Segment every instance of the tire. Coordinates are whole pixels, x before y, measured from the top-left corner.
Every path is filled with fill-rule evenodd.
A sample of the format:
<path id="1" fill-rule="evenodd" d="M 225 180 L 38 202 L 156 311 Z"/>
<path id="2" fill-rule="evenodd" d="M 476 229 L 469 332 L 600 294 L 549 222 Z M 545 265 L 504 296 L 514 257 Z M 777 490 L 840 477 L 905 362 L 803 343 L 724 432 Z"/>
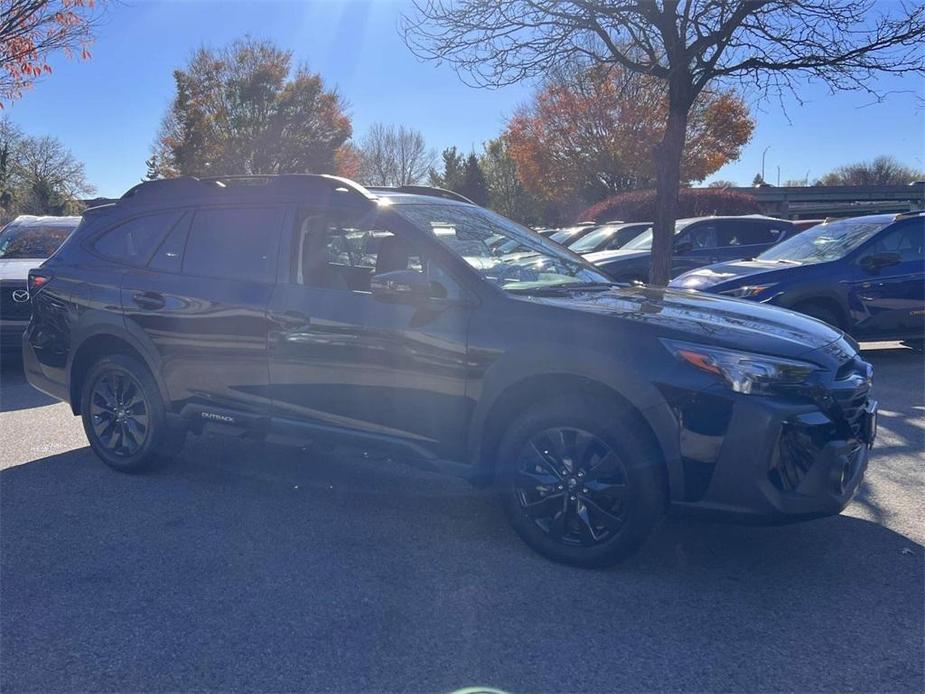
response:
<path id="1" fill-rule="evenodd" d="M 658 453 L 638 432 L 638 419 L 620 411 L 603 399 L 578 395 L 538 403 L 514 421 L 504 435 L 498 449 L 500 499 L 513 528 L 530 547 L 551 560 L 571 565 L 590 568 L 610 566 L 633 554 L 641 546 L 664 512 L 667 496 L 665 470 Z"/>
<path id="2" fill-rule="evenodd" d="M 821 321 L 840 330 L 842 329 L 840 317 L 835 311 L 825 304 L 813 302 L 809 302 L 796 305 L 793 310 Z"/>
<path id="3" fill-rule="evenodd" d="M 132 473 L 150 470 L 165 462 L 178 453 L 183 444 L 186 434 L 170 426 L 166 418 L 164 404 L 154 378 L 143 363 L 130 355 L 116 354 L 101 358 L 90 369 L 84 381 L 81 394 L 81 410 L 84 429 L 92 449 L 104 463 L 121 472 Z"/>

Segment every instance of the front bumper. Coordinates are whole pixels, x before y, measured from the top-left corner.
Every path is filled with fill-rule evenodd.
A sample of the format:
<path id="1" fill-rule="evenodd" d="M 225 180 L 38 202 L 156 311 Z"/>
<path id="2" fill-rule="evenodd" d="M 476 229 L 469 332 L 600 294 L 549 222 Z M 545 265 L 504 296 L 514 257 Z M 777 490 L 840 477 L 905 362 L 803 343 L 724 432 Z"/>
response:
<path id="1" fill-rule="evenodd" d="M 699 513 L 748 522 L 780 523 L 837 514 L 851 501 L 863 480 L 874 431 L 870 414 L 863 410 L 850 422 L 838 412 L 828 411 L 814 404 L 778 398 L 735 394 L 716 391 L 694 395 L 675 408 L 680 425 L 680 445 L 684 479 L 683 494 L 674 495 L 675 507 Z M 864 391 L 850 403 L 863 409 L 871 402 Z"/>

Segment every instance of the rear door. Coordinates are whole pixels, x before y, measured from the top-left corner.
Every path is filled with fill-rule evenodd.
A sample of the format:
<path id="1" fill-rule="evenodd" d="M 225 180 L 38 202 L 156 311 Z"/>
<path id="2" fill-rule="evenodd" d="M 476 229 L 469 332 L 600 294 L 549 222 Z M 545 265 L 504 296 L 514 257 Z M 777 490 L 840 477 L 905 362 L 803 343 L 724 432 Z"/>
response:
<path id="1" fill-rule="evenodd" d="M 922 249 L 925 244 L 925 219 L 919 218 L 900 222 L 885 230 L 859 250 L 853 271 L 855 279 L 851 287 L 851 302 L 853 310 L 858 312 L 857 336 L 872 338 L 921 338 L 925 332 L 925 256 Z M 862 261 L 866 257 L 882 253 L 895 253 L 899 260 L 897 264 L 874 271 L 864 267 Z"/>
<path id="2" fill-rule="evenodd" d="M 195 409 L 231 410 L 245 414 L 266 415 L 269 406 L 267 348 L 268 319 L 267 308 L 276 280 L 281 231 L 288 211 L 282 206 L 210 207 L 187 211 L 153 254 L 146 267 L 130 269 L 123 280 L 122 295 L 127 329 L 144 333 L 157 351 L 163 377 L 171 400 L 179 406 L 188 405 Z"/>

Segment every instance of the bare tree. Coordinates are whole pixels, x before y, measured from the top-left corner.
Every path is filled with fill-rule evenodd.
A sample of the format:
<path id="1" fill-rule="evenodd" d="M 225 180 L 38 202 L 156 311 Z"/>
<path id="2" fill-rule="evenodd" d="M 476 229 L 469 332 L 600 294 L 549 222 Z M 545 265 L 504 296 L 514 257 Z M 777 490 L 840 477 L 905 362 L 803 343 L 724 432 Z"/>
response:
<path id="1" fill-rule="evenodd" d="M 925 173 L 903 164 L 894 157 L 890 156 L 879 156 L 869 162 L 861 162 L 840 166 L 817 181 L 817 185 L 905 185 L 917 180 L 923 180 Z"/>
<path id="2" fill-rule="evenodd" d="M 361 181 L 368 185 L 400 186 L 417 184 L 424 180 L 433 164 L 435 157 L 433 151 L 427 148 L 423 135 L 419 131 L 403 126 L 396 127 L 377 123 L 372 125 L 360 143 L 361 169 Z"/>
<path id="3" fill-rule="evenodd" d="M 878 97 L 875 79 L 879 73 L 925 73 L 925 3 L 898 0 L 883 4 L 868 0 L 506 0 L 415 0 L 416 13 L 403 19 L 404 40 L 419 57 L 451 63 L 476 86 L 499 86 L 541 76 L 577 60 L 589 64 L 614 64 L 667 81 L 669 105 L 661 141 L 652 149 L 656 168 L 657 200 L 650 282 L 664 286 L 670 277 L 672 238 L 677 211 L 681 161 L 690 110 L 697 96 L 711 83 L 735 83 L 764 95 L 779 95 L 796 89 L 800 76 L 822 80 L 833 89 L 863 89 Z"/>
<path id="4" fill-rule="evenodd" d="M 22 188 L 22 212 L 32 214 L 64 214 L 75 210 L 79 198 L 93 193 L 95 189 L 87 180 L 84 164 L 80 161 L 57 139 L 49 136 L 24 138 L 20 144 L 16 157 L 15 169 Z"/>
<path id="5" fill-rule="evenodd" d="M 89 49 L 100 15 L 97 8 L 107 0 L 1 0 L 0 5 L 0 102 L 16 98 L 40 76 L 52 72 L 48 60 L 51 54 L 60 52 L 69 57 L 74 55 L 89 59 Z"/>

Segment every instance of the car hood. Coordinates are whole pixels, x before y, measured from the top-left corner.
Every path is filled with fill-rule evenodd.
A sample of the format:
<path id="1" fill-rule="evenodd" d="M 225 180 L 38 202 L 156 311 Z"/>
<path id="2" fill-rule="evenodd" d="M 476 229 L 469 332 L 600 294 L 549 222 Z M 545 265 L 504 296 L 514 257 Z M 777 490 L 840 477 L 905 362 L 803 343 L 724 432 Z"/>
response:
<path id="1" fill-rule="evenodd" d="M 745 284 L 743 280 L 748 279 L 748 283 L 771 284 L 786 278 L 791 278 L 796 273 L 803 272 L 805 268 L 811 267 L 773 261 L 751 260 L 737 260 L 696 269 L 680 275 L 670 282 L 670 287 L 678 288 L 704 290 L 720 285 L 729 288 Z"/>
<path id="2" fill-rule="evenodd" d="M 27 280 L 29 271 L 34 268 L 38 268 L 46 260 L 41 258 L 35 259 L 0 259 L 0 280 Z"/>
<path id="3" fill-rule="evenodd" d="M 629 250 L 619 249 L 615 250 L 600 251 L 586 254 L 583 257 L 588 261 L 596 265 L 605 263 L 629 261 L 646 258 L 650 255 L 650 251 L 642 250 Z"/>
<path id="4" fill-rule="evenodd" d="M 694 292 L 641 286 L 635 286 L 604 291 L 576 291 L 563 296 L 533 296 L 530 300 L 552 306 L 643 324 L 657 330 L 659 336 L 786 357 L 800 357 L 812 351 L 844 341 L 840 351 L 850 354 L 855 350 L 844 340 L 843 333 L 818 320 L 788 310 L 753 302 Z"/>

